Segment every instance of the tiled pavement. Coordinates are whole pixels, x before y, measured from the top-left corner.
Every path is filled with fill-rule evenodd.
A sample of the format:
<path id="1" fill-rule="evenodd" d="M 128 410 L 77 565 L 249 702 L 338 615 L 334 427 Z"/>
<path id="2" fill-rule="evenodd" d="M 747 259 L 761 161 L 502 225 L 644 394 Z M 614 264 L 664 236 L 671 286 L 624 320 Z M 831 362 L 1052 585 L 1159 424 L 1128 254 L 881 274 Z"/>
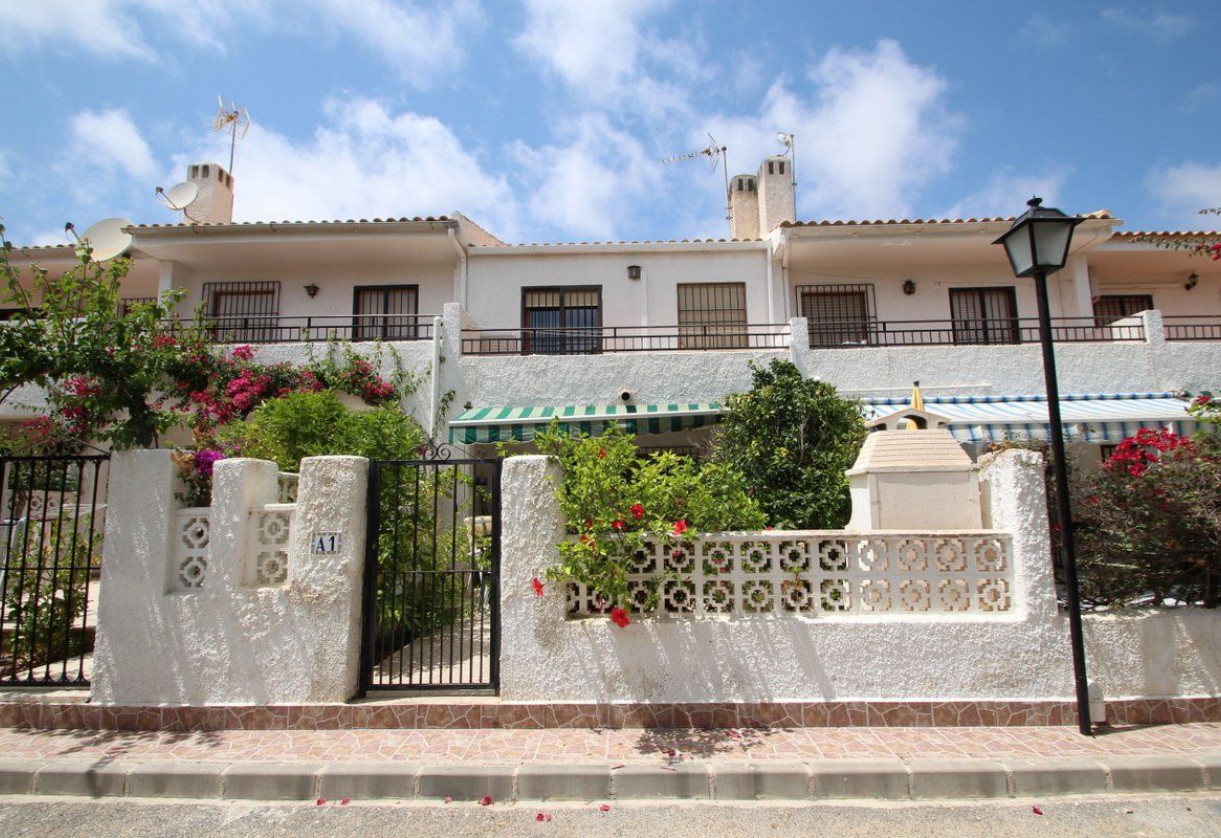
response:
<path id="1" fill-rule="evenodd" d="M 578 763 L 739 762 L 778 760 L 1046 757 L 1085 757 L 1221 753 L 1221 722 L 1105 729 L 1089 738 L 1068 727 L 820 728 L 677 730 L 638 729 L 400 730 L 232 730 L 180 732 L 0 729 L 0 754 L 3 758 L 270 761 L 300 760 L 317 761 L 371 760 L 445 764 L 468 763 L 491 764 L 538 762 Z"/>
<path id="2" fill-rule="evenodd" d="M 0 794 L 23 794 L 307 800 L 319 797 L 477 801 L 485 795 L 496 800 L 596 800 L 658 798 L 811 800 L 824 798 L 907 799 L 1042 796 L 1058 794 L 1221 790 L 1221 723 L 1104 729 L 1095 737 L 1081 737 L 1075 728 L 1049 727 L 682 729 L 431 729 L 139 731 L 0 728 Z"/>

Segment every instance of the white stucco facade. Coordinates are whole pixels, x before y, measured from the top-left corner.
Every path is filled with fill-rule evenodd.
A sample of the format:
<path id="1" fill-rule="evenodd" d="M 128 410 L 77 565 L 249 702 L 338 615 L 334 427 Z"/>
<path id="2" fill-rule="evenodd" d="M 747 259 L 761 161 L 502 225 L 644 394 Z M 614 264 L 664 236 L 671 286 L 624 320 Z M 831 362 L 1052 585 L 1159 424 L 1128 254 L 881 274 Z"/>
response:
<path id="1" fill-rule="evenodd" d="M 177 539 L 187 531 L 178 523 L 174 468 L 167 450 L 125 452 L 114 455 L 99 608 L 92 701 L 104 705 L 237 705 L 335 702 L 348 700 L 357 690 L 367 461 L 357 457 L 322 457 L 303 460 L 292 527 L 275 535 L 285 542 L 287 569 L 282 578 L 265 579 L 255 562 L 257 513 L 277 500 L 277 471 L 273 463 L 242 458 L 216 463 L 210 521 L 193 529 L 204 563 L 185 567 Z M 339 551 L 323 555 L 311 550 L 311 536 L 319 532 L 341 534 Z"/>
<path id="2" fill-rule="evenodd" d="M 1013 534 L 1014 610 L 1002 616 L 874 617 L 731 617 L 638 619 L 622 630 L 605 618 L 566 620 L 564 592 L 548 584 L 542 597 L 535 596 L 530 580 L 541 576 L 565 528 L 554 499 L 555 469 L 542 457 L 510 458 L 504 468 L 502 559 L 502 697 L 515 701 L 634 702 L 919 701 L 990 700 L 1026 701 L 1073 700 L 1073 684 L 1066 619 L 1058 613 L 1052 581 L 1040 459 L 1029 452 L 1007 451 L 986 464 L 979 475 L 985 490 L 985 525 Z M 1091 668 L 1107 699 L 1219 695 L 1216 639 L 1197 640 L 1221 623 L 1215 613 L 1175 612 L 1119 618 L 1090 617 L 1087 628 Z"/>

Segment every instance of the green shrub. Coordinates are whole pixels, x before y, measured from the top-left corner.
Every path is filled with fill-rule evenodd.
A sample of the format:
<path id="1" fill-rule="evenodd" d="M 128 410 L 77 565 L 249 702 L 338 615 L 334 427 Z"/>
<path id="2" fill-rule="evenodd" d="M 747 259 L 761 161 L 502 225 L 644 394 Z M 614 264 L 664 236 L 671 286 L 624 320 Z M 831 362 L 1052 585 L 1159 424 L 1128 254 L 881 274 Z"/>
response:
<path id="1" fill-rule="evenodd" d="M 598 438 L 567 434 L 556 423 L 537 438 L 540 450 L 556 459 L 563 477 L 557 492 L 560 507 L 575 538 L 559 545 L 560 563 L 547 569 L 546 576 L 556 583 L 579 582 L 601 595 L 608 607 L 649 610 L 655 604 L 662 575 L 657 576 L 643 603 L 631 600 L 627 579 L 633 555 L 647 542 L 670 538 L 682 543 L 685 532 L 758 529 L 764 525 L 764 515 L 749 492 L 747 479 L 731 466 L 713 463 L 701 467 L 690 458 L 665 452 L 642 460 L 637 454 L 633 436 L 613 426 Z"/>
<path id="2" fill-rule="evenodd" d="M 753 385 L 749 392 L 731 395 L 712 458 L 746 476 L 751 490 L 771 524 L 778 528 L 831 529 L 842 527 L 850 517 L 851 505 L 845 471 L 852 466 L 867 434 L 857 403 L 840 397 L 832 384 L 804 378 L 796 366 L 787 361 L 773 360 L 767 368 L 752 365 Z"/>
<path id="3" fill-rule="evenodd" d="M 246 423 L 231 425 L 224 436 L 228 440 L 237 442 L 243 456 L 272 460 L 284 471 L 296 471 L 302 458 L 311 456 L 338 455 L 364 456 L 373 459 L 404 459 L 414 456 L 423 441 L 423 434 L 416 421 L 395 407 L 382 407 L 366 411 L 355 411 L 344 406 L 333 393 L 324 391 L 316 393 L 296 393 L 267 401 L 253 412 Z"/>

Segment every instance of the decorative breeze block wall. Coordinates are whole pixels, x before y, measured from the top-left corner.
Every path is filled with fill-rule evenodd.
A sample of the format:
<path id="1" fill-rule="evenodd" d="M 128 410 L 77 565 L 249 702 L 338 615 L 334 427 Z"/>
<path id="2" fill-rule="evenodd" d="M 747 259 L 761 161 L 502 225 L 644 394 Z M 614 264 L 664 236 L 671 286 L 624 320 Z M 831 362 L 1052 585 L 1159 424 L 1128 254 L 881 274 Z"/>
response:
<path id="1" fill-rule="evenodd" d="M 892 534 L 825 531 L 821 532 L 711 533 L 694 539 L 650 541 L 633 556 L 628 582 L 638 616 L 769 615 L 806 615 L 902 614 L 908 616 L 932 616 L 957 613 L 998 614 L 1010 612 L 1013 602 L 1011 539 L 1004 533 L 987 531 Z M 605 602 L 582 584 L 571 584 L 568 589 L 569 616 L 591 616 L 605 613 Z M 659 589 L 659 603 L 655 609 L 644 610 L 654 589 Z"/>

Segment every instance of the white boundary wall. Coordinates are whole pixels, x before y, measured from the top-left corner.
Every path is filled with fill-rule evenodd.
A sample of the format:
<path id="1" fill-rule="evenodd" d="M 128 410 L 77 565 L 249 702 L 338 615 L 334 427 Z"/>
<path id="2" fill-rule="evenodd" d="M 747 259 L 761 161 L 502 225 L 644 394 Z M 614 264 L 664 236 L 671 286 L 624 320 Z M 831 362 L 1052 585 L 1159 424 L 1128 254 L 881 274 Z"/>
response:
<path id="1" fill-rule="evenodd" d="M 621 630 L 604 618 L 566 620 L 564 589 L 550 583 L 538 598 L 530 584 L 556 556 L 555 546 L 566 534 L 554 495 L 558 472 L 543 456 L 508 459 L 503 474 L 501 695 L 511 701 L 635 701 L 683 703 L 805 701 L 1070 700 L 1074 697 L 1067 620 L 1057 611 L 1048 548 L 1041 459 L 1031 452 L 1009 451 L 993 459 L 981 470 L 986 526 L 1013 533 L 1015 609 L 1005 615 L 815 617 L 717 617 L 637 620 Z M 1091 618 L 1087 630 L 1092 670 L 1107 699 L 1219 695 L 1219 614 L 1199 612 Z"/>
<path id="2" fill-rule="evenodd" d="M 113 456 L 110 502 L 102 568 L 92 702 L 105 705 L 184 705 L 269 704 L 346 701 L 356 693 L 360 644 L 361 591 L 368 461 L 357 457 L 310 457 L 302 462 L 294 522 L 287 540 L 288 576 L 277 584 L 260 583 L 252 572 L 251 527 L 262 506 L 277 502 L 276 464 L 247 458 L 216 463 L 205 573 L 200 586 L 186 589 L 179 580 L 177 504 L 173 498 L 176 475 L 167 449 L 118 453 Z M 333 555 L 310 554 L 310 536 L 314 531 L 342 533 L 342 549 Z"/>

